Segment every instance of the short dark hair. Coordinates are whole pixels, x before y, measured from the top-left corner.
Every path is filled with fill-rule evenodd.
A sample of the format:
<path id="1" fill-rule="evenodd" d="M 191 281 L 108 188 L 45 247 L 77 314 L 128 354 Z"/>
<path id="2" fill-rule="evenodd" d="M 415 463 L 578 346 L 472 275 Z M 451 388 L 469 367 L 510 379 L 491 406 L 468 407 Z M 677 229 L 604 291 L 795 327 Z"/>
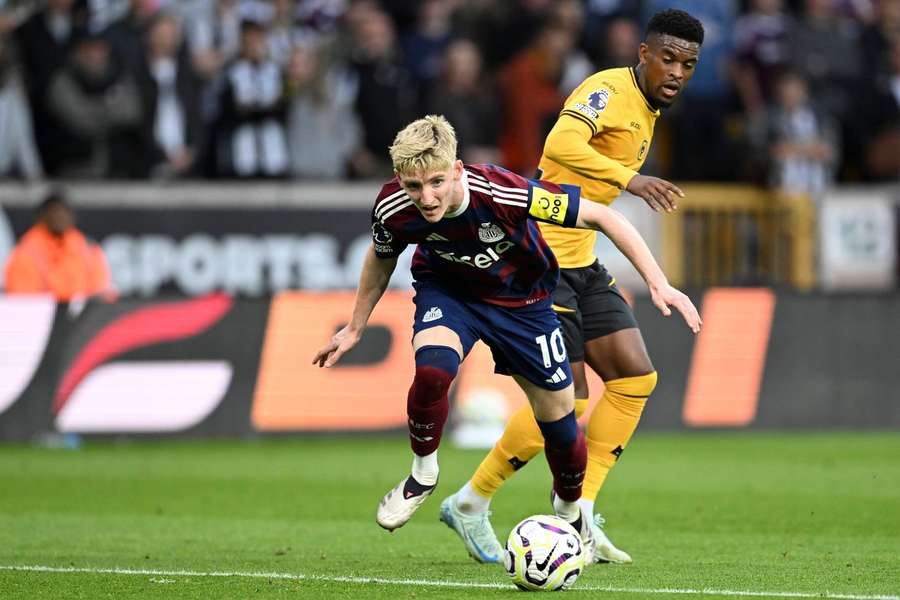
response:
<path id="1" fill-rule="evenodd" d="M 58 205 L 71 209 L 71 206 L 68 200 L 66 192 L 61 188 L 55 187 L 50 189 L 36 209 L 37 214 L 41 214 L 51 207 Z"/>
<path id="2" fill-rule="evenodd" d="M 653 33 L 668 35 L 702 45 L 704 37 L 704 28 L 700 21 L 686 12 L 678 9 L 667 9 L 653 15 L 648 23 L 646 31 L 647 36 Z"/>

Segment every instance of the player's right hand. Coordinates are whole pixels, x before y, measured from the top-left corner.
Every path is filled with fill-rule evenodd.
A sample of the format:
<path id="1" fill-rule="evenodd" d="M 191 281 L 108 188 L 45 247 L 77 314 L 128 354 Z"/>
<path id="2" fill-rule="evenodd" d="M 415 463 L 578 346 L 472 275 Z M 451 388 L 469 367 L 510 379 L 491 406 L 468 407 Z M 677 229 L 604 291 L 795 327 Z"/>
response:
<path id="1" fill-rule="evenodd" d="M 344 354 L 355 346 L 361 337 L 362 332 L 357 330 L 352 330 L 349 325 L 343 328 L 332 337 L 331 341 L 319 350 L 313 359 L 312 364 L 327 368 L 333 366 L 340 358 Z"/>
<path id="2" fill-rule="evenodd" d="M 664 316 L 671 316 L 671 311 L 670 306 L 675 307 L 681 315 L 687 325 L 691 330 L 695 334 L 699 333 L 702 322 L 698 311 L 688 296 L 679 290 L 666 283 L 664 286 L 650 289 L 651 295 L 651 300 Z"/>
<path id="3" fill-rule="evenodd" d="M 637 174 L 629 182 L 625 190 L 643 199 L 651 209 L 658 212 L 662 210 L 671 212 L 677 209 L 676 198 L 686 196 L 681 189 L 669 182 L 660 178 Z"/>

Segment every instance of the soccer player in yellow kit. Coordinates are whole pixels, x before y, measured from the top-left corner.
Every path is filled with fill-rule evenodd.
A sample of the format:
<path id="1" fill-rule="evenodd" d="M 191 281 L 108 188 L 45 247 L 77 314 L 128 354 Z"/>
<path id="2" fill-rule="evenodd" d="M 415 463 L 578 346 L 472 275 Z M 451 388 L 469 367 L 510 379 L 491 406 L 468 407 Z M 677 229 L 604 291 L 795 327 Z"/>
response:
<path id="1" fill-rule="evenodd" d="M 539 167 L 539 177 L 554 182 L 580 185 L 583 198 L 609 205 L 624 190 L 643 199 L 654 211 L 673 211 L 683 192 L 669 181 L 636 173 L 646 158 L 660 110 L 669 107 L 694 73 L 704 35 L 702 24 L 686 12 L 672 9 L 655 14 L 648 24 L 637 67 L 607 69 L 590 76 L 571 94 L 547 138 Z M 553 306 L 561 320 L 575 386 L 577 416 L 581 416 L 588 403 L 585 362 L 604 380 L 605 390 L 589 418 L 587 428 L 588 463 L 580 505 L 586 519 L 592 522 L 592 553 L 596 562 L 632 563 L 631 555 L 615 547 L 602 530 L 603 518 L 594 514 L 594 501 L 607 475 L 630 440 L 657 379 L 634 315 L 615 285 L 615 281 L 593 254 L 596 233 L 541 224 L 541 232 L 563 267 Z M 504 481 L 543 449 L 544 442 L 530 408 L 525 407 L 512 416 L 504 433 L 472 477 L 458 492 L 442 501 L 440 519 L 457 532 L 471 556 L 480 562 L 501 562 L 503 552 L 488 519 L 490 499 Z M 651 288 L 651 298 L 658 303 Z"/>

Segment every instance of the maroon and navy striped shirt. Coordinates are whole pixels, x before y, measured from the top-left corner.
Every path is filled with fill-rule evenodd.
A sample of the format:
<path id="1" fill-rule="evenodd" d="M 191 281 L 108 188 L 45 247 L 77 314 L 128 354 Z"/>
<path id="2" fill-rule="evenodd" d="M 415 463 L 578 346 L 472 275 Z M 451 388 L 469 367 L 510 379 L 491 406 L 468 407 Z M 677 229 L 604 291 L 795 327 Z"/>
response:
<path id="1" fill-rule="evenodd" d="M 550 296 L 558 281 L 559 267 L 553 253 L 540 234 L 534 219 L 569 227 L 575 227 L 580 201 L 580 189 L 576 186 L 527 179 L 495 165 L 465 165 L 462 181 L 464 200 L 454 213 L 447 213 L 437 224 L 426 221 L 396 178 L 384 185 L 376 200 L 372 215 L 374 249 L 379 258 L 396 258 L 408 244 L 419 244 L 412 262 L 412 274 L 417 281 L 432 281 L 452 293 L 501 306 L 515 307 L 528 305 Z"/>

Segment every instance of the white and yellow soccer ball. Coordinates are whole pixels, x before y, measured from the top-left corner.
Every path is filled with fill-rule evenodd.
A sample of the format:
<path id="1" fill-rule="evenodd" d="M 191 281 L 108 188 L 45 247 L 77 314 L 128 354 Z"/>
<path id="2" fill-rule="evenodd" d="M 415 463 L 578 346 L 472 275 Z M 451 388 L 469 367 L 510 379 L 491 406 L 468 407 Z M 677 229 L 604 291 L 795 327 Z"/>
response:
<path id="1" fill-rule="evenodd" d="M 584 566 L 584 551 L 580 536 L 571 525 L 558 517 L 546 515 L 533 515 L 519 522 L 512 530 L 508 538 L 504 555 L 504 564 L 508 573 L 516 586 L 523 590 L 555 591 L 568 589 L 577 580 Z"/>

